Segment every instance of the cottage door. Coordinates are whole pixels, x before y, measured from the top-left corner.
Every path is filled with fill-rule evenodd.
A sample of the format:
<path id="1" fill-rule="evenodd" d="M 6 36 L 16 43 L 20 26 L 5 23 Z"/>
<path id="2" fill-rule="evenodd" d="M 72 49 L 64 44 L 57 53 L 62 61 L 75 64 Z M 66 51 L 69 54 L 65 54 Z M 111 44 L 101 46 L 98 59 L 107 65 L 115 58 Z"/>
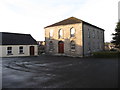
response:
<path id="1" fill-rule="evenodd" d="M 58 44 L 58 53 L 64 53 L 64 42 L 63 41 L 59 41 Z"/>
<path id="2" fill-rule="evenodd" d="M 30 55 L 33 56 L 34 54 L 34 46 L 30 46 Z"/>

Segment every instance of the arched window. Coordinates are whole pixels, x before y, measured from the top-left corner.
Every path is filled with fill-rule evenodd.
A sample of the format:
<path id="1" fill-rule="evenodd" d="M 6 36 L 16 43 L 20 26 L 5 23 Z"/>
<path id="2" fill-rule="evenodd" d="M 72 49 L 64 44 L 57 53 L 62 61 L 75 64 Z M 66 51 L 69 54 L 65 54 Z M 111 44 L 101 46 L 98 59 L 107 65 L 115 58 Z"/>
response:
<path id="1" fill-rule="evenodd" d="M 61 28 L 58 33 L 58 38 L 63 38 L 63 30 Z"/>
<path id="2" fill-rule="evenodd" d="M 71 40 L 70 45 L 71 50 L 75 50 L 75 43 L 76 42 L 72 41 Z"/>
<path id="3" fill-rule="evenodd" d="M 49 43 L 49 51 L 53 51 L 53 42 L 51 40 Z"/>
<path id="4" fill-rule="evenodd" d="M 72 28 L 70 30 L 70 37 L 75 37 L 75 30 L 76 29 Z"/>
<path id="5" fill-rule="evenodd" d="M 51 39 L 53 36 L 53 30 L 52 31 L 51 29 L 49 34 Z"/>

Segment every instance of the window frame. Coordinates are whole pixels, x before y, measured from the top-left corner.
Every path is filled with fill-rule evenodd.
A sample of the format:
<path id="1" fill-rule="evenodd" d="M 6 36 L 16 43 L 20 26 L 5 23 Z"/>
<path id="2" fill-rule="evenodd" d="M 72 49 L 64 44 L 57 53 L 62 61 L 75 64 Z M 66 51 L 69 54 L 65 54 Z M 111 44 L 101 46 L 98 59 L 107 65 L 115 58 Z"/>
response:
<path id="1" fill-rule="evenodd" d="M 52 28 L 49 32 L 49 38 L 52 39 L 53 37 L 53 30 Z"/>
<path id="2" fill-rule="evenodd" d="M 93 30 L 93 38 L 95 38 L 95 30 Z"/>
<path id="3" fill-rule="evenodd" d="M 70 30 L 70 38 L 75 37 L 76 30 L 73 26 Z M 72 33 L 72 30 L 74 30 L 74 33 Z"/>
<path id="4" fill-rule="evenodd" d="M 88 43 L 88 53 L 92 52 L 91 51 L 91 46 L 89 41 Z"/>
<path id="5" fill-rule="evenodd" d="M 71 51 L 75 51 L 76 50 L 76 46 L 75 41 L 72 40 L 70 43 L 70 47 Z"/>
<path id="6" fill-rule="evenodd" d="M 88 29 L 88 38 L 90 38 L 90 29 Z"/>
<path id="7" fill-rule="evenodd" d="M 49 41 L 49 51 L 53 51 L 54 50 L 53 47 L 54 49 L 53 45 L 53 41 Z"/>
<path id="8" fill-rule="evenodd" d="M 7 47 L 7 55 L 13 55 L 12 52 L 12 47 Z"/>
<path id="9" fill-rule="evenodd" d="M 58 37 L 59 39 L 63 38 L 63 30 L 61 29 L 59 29 L 58 33 Z M 61 36 L 61 34 L 62 34 L 62 35 Z"/>
<path id="10" fill-rule="evenodd" d="M 20 46 L 19 49 L 19 54 L 24 54 L 24 47 L 22 46 Z M 22 49 L 20 48 L 22 47 Z M 21 53 L 21 51 L 22 51 L 22 52 Z"/>
<path id="11" fill-rule="evenodd" d="M 99 40 L 99 31 L 97 31 L 97 34 Z"/>

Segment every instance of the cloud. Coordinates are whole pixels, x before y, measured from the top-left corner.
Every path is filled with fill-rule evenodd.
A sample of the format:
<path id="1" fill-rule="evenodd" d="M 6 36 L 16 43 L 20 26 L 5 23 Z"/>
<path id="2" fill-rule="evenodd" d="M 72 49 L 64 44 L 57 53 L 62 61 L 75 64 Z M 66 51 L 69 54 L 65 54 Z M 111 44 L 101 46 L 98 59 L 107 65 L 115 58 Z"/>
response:
<path id="1" fill-rule="evenodd" d="M 105 41 L 111 41 L 112 39 L 111 35 L 114 31 L 116 23 L 118 20 L 118 14 L 116 13 L 118 13 L 117 9 L 118 11 L 117 3 L 118 5 L 118 1 L 116 0 L 117 1 L 111 0 L 89 0 L 83 7 L 79 8 L 79 11 L 76 11 L 74 14 L 75 16 L 85 20 L 86 21 L 93 24 L 98 26 L 104 29 L 105 29 Z"/>
<path id="2" fill-rule="evenodd" d="M 32 34 L 33 37 L 38 40 L 44 40 L 44 27 L 49 25 L 67 18 L 71 16 L 76 16 L 76 17 L 84 20 L 98 26 L 103 28 L 106 30 L 105 33 L 105 39 L 106 41 L 110 41 L 111 39 L 111 33 L 115 31 L 114 30 L 117 20 L 117 0 L 116 1 L 114 0 L 63 0 L 65 1 L 59 0 L 0 0 L 0 22 L 1 28 L 0 26 L 0 31 L 12 32 L 21 33 L 28 33 Z"/>

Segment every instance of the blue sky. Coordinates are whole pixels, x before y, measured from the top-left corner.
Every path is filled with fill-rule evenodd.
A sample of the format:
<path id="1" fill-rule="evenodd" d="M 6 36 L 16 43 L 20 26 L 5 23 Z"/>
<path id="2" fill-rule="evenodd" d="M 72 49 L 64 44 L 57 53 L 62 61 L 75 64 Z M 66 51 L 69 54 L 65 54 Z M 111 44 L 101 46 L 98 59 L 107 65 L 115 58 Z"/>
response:
<path id="1" fill-rule="evenodd" d="M 44 40 L 44 27 L 54 23 L 70 17 L 73 16 L 95 25 L 104 29 L 105 29 L 105 41 L 110 41 L 112 40 L 112 36 L 111 35 L 114 31 L 116 24 L 118 20 L 118 1 L 120 0 L 0 0 L 0 32 L 9 32 L 22 33 L 26 33 L 30 34 L 37 40 Z"/>

